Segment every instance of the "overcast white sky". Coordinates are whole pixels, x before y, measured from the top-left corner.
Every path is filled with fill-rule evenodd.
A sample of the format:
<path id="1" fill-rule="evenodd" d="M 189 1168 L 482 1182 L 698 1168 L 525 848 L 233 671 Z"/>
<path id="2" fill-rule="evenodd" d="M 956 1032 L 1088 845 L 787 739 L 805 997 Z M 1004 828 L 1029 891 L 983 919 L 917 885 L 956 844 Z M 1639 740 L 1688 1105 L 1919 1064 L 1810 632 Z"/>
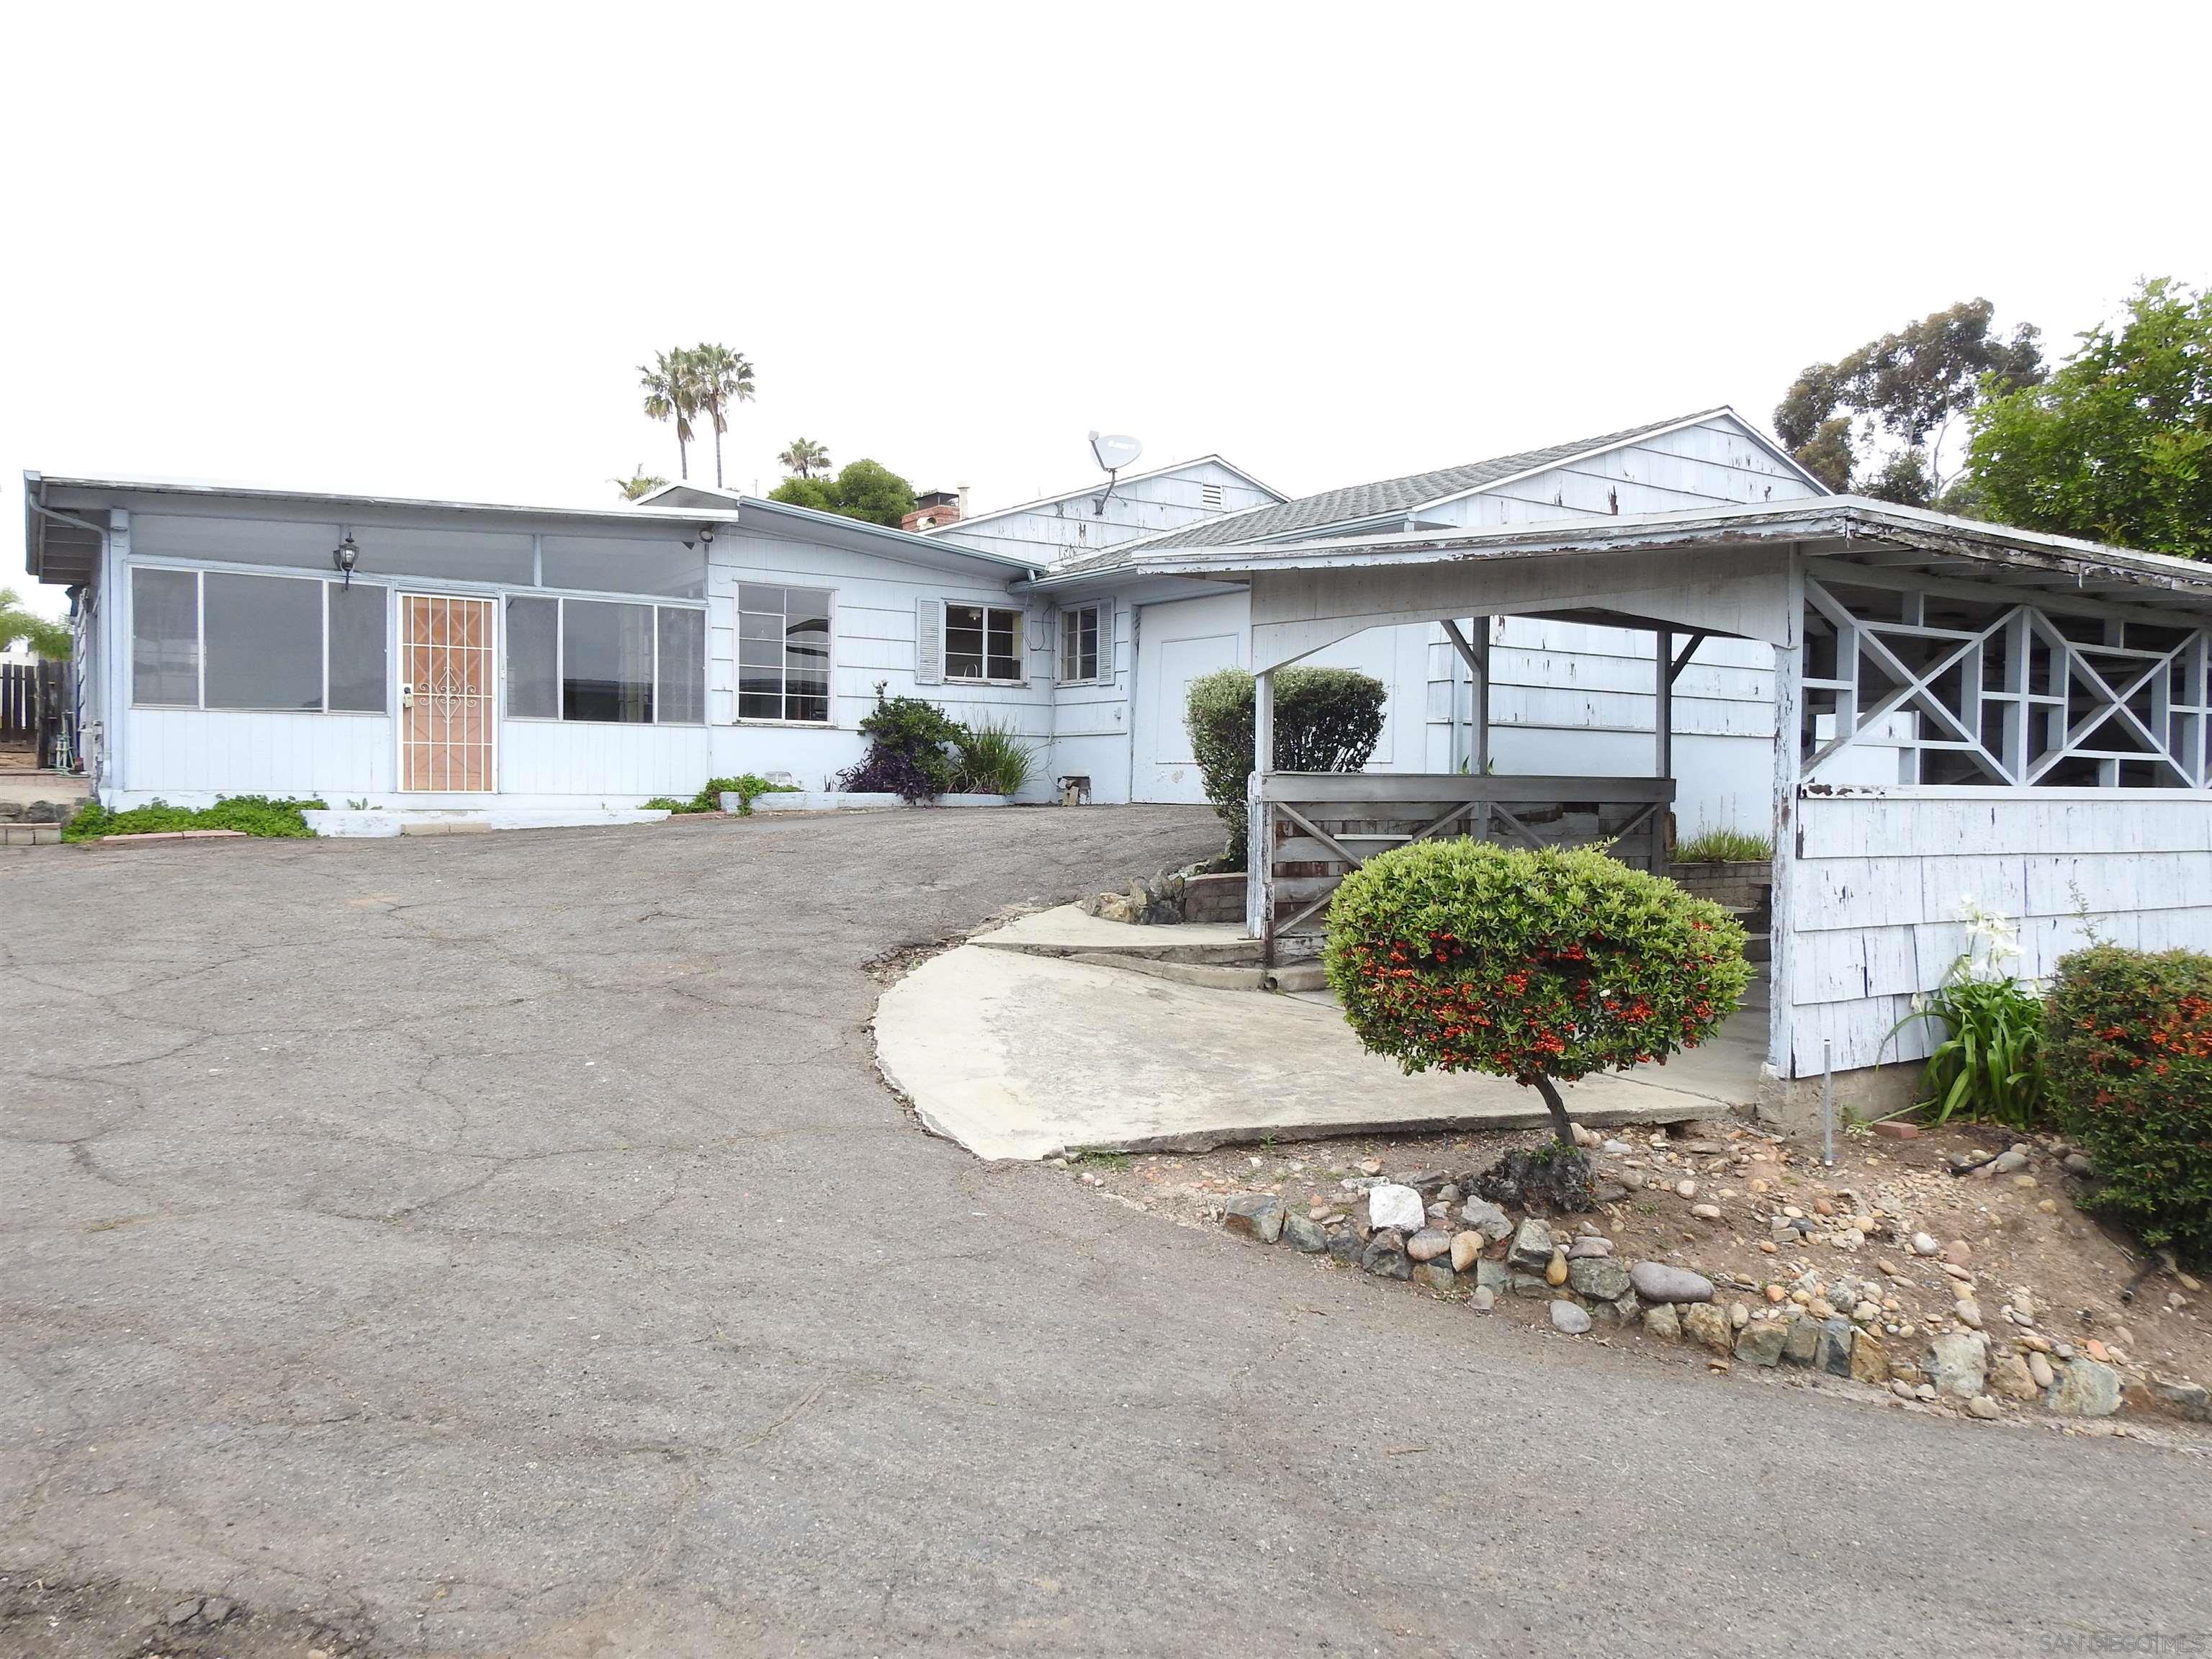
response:
<path id="1" fill-rule="evenodd" d="M 1088 428 L 1139 434 L 1149 464 L 1214 450 L 1293 494 L 1552 442 L 1726 401 L 1763 422 L 1796 370 L 1954 301 L 1980 294 L 2059 341 L 2110 311 L 2140 275 L 2212 276 L 2201 123 L 2212 8 L 2190 5 L 1515 8 L 1381 6 L 475 6 L 35 8 L 13 15 L 0 149 L 15 162 L 0 246 L 0 585 L 21 585 L 20 471 L 101 472 L 552 503 L 607 503 L 634 462 L 673 475 L 673 436 L 640 414 L 636 367 L 658 347 L 720 339 L 756 363 L 759 400 L 737 412 L 725 465 L 733 485 L 772 487 L 776 453 L 796 434 L 884 462 L 922 488 L 969 483 L 979 510 L 1089 480 Z"/>

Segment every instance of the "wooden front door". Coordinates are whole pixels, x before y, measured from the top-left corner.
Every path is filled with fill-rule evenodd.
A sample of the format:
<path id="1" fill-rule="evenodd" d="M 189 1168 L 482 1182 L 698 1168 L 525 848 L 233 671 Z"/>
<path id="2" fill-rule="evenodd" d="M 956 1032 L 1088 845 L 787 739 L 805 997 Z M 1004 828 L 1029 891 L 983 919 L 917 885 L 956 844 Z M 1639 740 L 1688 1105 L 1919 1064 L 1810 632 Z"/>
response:
<path id="1" fill-rule="evenodd" d="M 489 599 L 402 593 L 400 603 L 400 788 L 407 792 L 485 793 L 494 791 L 496 709 L 495 601 Z"/>

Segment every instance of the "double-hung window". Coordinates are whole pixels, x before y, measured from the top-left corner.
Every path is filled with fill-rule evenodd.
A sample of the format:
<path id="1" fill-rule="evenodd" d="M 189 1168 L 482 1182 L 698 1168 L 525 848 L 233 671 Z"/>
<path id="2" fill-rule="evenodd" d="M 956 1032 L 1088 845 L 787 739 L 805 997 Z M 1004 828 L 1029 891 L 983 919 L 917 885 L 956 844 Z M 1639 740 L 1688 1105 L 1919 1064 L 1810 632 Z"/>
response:
<path id="1" fill-rule="evenodd" d="M 1058 680 L 1062 684 L 1097 684 L 1111 676 L 1110 611 L 1103 603 L 1062 608 L 1060 617 Z"/>
<path id="2" fill-rule="evenodd" d="M 1022 656 L 1024 614 L 1020 610 L 948 602 L 945 605 L 945 677 L 947 680 L 1018 684 L 1024 679 Z"/>
<path id="3" fill-rule="evenodd" d="M 738 719 L 826 724 L 830 720 L 830 594 L 824 591 L 743 582 L 738 588 Z"/>

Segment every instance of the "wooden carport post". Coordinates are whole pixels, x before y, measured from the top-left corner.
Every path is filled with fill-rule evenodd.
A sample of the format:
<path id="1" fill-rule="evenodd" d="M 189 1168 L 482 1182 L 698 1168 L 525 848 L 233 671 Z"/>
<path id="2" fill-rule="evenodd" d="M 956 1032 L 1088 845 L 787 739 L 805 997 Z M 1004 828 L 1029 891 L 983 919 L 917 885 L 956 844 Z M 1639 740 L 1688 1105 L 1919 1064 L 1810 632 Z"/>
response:
<path id="1" fill-rule="evenodd" d="M 1255 728 L 1253 769 L 1247 781 L 1248 835 L 1247 932 L 1263 942 L 1263 964 L 1273 966 L 1273 839 L 1270 808 L 1265 797 L 1264 775 L 1272 769 L 1274 747 L 1273 669 L 1258 672 L 1255 682 Z"/>

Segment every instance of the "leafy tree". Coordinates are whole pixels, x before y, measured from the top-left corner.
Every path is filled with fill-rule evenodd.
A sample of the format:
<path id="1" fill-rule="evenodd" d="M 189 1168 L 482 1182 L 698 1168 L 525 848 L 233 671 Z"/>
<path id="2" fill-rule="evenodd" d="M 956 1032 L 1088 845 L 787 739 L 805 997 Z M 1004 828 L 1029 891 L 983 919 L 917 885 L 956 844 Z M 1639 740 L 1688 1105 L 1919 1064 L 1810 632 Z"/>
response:
<path id="1" fill-rule="evenodd" d="M 633 501 L 666 484 L 665 478 L 647 473 L 641 462 L 635 466 L 631 476 L 628 479 L 616 478 L 610 480 L 617 489 L 624 501 Z"/>
<path id="2" fill-rule="evenodd" d="M 788 447 L 778 457 L 779 463 L 799 479 L 811 479 L 817 471 L 827 472 L 830 464 L 830 456 L 825 446 L 803 437 L 793 440 Z"/>
<path id="3" fill-rule="evenodd" d="M 831 478 L 817 479 L 801 476 L 788 477 L 769 495 L 770 499 L 895 528 L 915 504 L 912 486 L 903 478 L 872 459 L 863 459 L 848 464 Z"/>
<path id="4" fill-rule="evenodd" d="M 702 343 L 690 353 L 697 383 L 697 395 L 701 410 L 708 416 L 714 436 L 716 487 L 723 485 L 721 441 L 727 429 L 727 413 L 731 404 L 753 400 L 755 394 L 754 370 L 747 358 L 718 343 Z"/>
<path id="5" fill-rule="evenodd" d="M 831 486 L 836 511 L 846 516 L 896 528 L 915 506 L 915 492 L 907 480 L 872 459 L 863 459 L 849 463 L 836 474 Z"/>
<path id="6" fill-rule="evenodd" d="M 801 477 L 790 477 L 769 492 L 769 499 L 825 513 L 838 513 L 831 486 L 832 482 Z"/>
<path id="7" fill-rule="evenodd" d="M 27 609 L 15 589 L 0 587 L 0 650 L 22 639 L 37 656 L 52 659 L 64 659 L 72 654 L 73 635 L 68 625 L 40 616 Z"/>
<path id="8" fill-rule="evenodd" d="M 651 419 L 673 422 L 679 450 L 679 477 L 688 481 L 688 446 L 694 435 L 692 422 L 702 408 L 699 371 L 692 353 L 681 347 L 659 352 L 652 364 L 639 366 L 644 413 Z"/>
<path id="9" fill-rule="evenodd" d="M 1980 494 L 1990 517 L 2019 526 L 2180 556 L 2212 558 L 2212 295 L 2162 278 L 2146 282 L 2129 301 L 2122 325 L 2102 325 L 2081 335 L 2081 346 L 2043 384 L 1992 397 L 1974 410 L 1968 460 L 1971 483 Z"/>
<path id="10" fill-rule="evenodd" d="M 1951 480 L 1942 472 L 1942 447 L 1953 424 L 1982 398 L 2037 384 L 2043 375 L 2038 330 L 2022 324 L 2008 337 L 1992 333 L 1993 305 L 1977 298 L 1934 313 L 1862 347 L 1834 363 L 1814 363 L 1801 373 L 1773 413 L 1777 434 L 1804 465 L 1835 489 L 1854 489 L 1903 504 L 1926 506 L 1942 498 Z"/>
<path id="11" fill-rule="evenodd" d="M 1388 688 L 1375 678 L 1346 669 L 1285 668 L 1275 674 L 1273 770 L 1298 772 L 1356 772 L 1364 769 L 1382 733 Z M 1247 784 L 1256 749 L 1255 681 L 1250 671 L 1232 668 L 1195 678 L 1186 689 L 1186 726 L 1207 797 L 1229 830 L 1223 857 L 1225 868 L 1245 869 L 1249 857 Z"/>

